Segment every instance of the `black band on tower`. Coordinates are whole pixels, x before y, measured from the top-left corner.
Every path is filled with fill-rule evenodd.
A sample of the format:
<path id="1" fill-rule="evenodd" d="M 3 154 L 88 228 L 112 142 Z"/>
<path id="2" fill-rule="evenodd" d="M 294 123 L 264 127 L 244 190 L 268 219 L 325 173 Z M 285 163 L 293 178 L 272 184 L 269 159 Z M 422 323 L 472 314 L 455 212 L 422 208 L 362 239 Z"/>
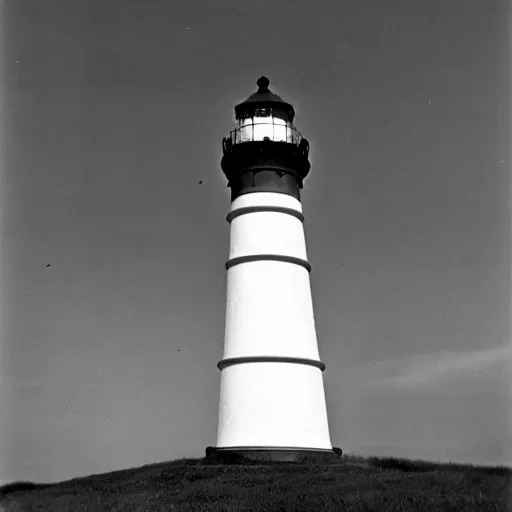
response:
<path id="1" fill-rule="evenodd" d="M 208 464 L 223 464 L 246 465 L 249 460 L 251 464 L 268 464 L 274 462 L 282 463 L 307 464 L 321 464 L 322 466 L 339 465 L 341 461 L 342 450 L 336 447 L 330 448 L 295 447 L 281 446 L 230 446 L 214 447 L 210 446 L 206 448 L 206 456 L 204 460 Z"/>
<path id="2" fill-rule="evenodd" d="M 299 211 L 292 208 L 283 207 L 275 206 L 251 206 L 249 207 L 244 207 L 238 208 L 232 211 L 227 215 L 226 220 L 230 223 L 235 218 L 242 215 L 251 213 L 262 212 L 274 212 L 287 214 L 297 218 L 302 222 L 304 222 L 304 215 Z"/>
<path id="3" fill-rule="evenodd" d="M 325 369 L 325 364 L 321 361 L 304 358 L 300 358 L 280 356 L 250 356 L 246 357 L 230 358 L 219 361 L 217 365 L 218 369 L 222 370 L 227 367 L 238 364 L 249 363 L 272 362 L 298 364 L 312 366 L 318 368 L 323 372 Z"/>
<path id="4" fill-rule="evenodd" d="M 232 267 L 239 264 L 258 261 L 277 261 L 291 263 L 301 266 L 311 273 L 312 268 L 309 262 L 301 258 L 291 256 L 274 254 L 261 254 L 257 255 L 252 255 L 242 256 L 230 259 L 225 264 L 226 271 Z"/>

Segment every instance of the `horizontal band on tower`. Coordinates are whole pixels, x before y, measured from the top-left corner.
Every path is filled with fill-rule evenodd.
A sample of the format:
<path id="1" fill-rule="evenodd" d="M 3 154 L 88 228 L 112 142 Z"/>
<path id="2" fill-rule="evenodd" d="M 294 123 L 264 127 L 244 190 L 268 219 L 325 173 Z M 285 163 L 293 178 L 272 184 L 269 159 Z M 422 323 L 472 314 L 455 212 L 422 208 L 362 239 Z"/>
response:
<path id="1" fill-rule="evenodd" d="M 292 208 L 276 206 L 251 206 L 245 207 L 238 208 L 232 211 L 227 215 L 226 220 L 230 223 L 235 218 L 242 215 L 251 213 L 262 212 L 274 212 L 287 214 L 297 218 L 302 222 L 304 222 L 304 215 L 299 211 Z"/>
<path id="2" fill-rule="evenodd" d="M 328 453 L 334 453 L 334 450 L 341 450 L 338 448 L 327 448 L 305 447 L 281 446 L 224 446 L 220 447 L 208 447 L 206 451 L 211 452 L 218 451 L 216 452 L 229 451 L 292 451 Z"/>
<path id="3" fill-rule="evenodd" d="M 311 359 L 280 356 L 249 356 L 245 357 L 231 358 L 221 360 L 217 365 L 218 369 L 221 370 L 229 366 L 240 364 L 249 363 L 271 362 L 284 363 L 288 363 L 306 365 L 316 367 L 323 371 L 325 370 L 325 364 L 321 361 Z"/>
<path id="4" fill-rule="evenodd" d="M 310 272 L 312 268 L 309 262 L 301 258 L 291 256 L 274 254 L 261 254 L 257 255 L 251 255 L 236 257 L 229 260 L 225 263 L 226 270 L 228 270 L 232 267 L 236 265 L 249 262 L 262 261 L 277 261 L 291 263 L 301 266 Z"/>

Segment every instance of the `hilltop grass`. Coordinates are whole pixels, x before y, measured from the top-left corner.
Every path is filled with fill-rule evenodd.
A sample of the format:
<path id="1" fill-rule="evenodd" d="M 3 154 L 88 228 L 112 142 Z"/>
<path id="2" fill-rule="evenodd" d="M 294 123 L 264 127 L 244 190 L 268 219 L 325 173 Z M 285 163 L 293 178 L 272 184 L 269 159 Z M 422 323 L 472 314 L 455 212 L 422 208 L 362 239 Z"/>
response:
<path id="1" fill-rule="evenodd" d="M 504 467 L 481 467 L 464 464 L 448 464 L 392 458 L 368 458 L 344 456 L 339 464 L 331 466 L 283 464 L 279 463 L 256 465 L 207 465 L 203 459 L 184 459 L 76 479 L 54 484 L 35 484 L 31 482 L 15 482 L 0 488 L 0 511 L 73 512 L 77 511 L 186 512 L 202 511 L 217 512 L 252 512 L 373 511 L 392 512 L 423 511 L 512 511 L 510 493 L 512 481 L 512 469 Z"/>

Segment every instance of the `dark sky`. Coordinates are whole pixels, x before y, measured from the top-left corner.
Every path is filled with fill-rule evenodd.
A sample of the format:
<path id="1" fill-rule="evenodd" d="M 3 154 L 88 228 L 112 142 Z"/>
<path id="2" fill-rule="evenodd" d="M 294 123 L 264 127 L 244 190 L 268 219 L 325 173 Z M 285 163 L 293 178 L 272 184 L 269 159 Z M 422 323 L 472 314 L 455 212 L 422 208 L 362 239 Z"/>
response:
<path id="1" fill-rule="evenodd" d="M 332 442 L 347 452 L 510 465 L 510 410 L 509 149 L 509 2 L 498 0 L 211 1 L 207 0 L 9 0 L 2 5 L 1 184 L 1 282 L 0 481 L 21 480 L 51 481 L 186 456 L 202 457 L 206 446 L 215 444 L 220 378 L 216 365 L 223 352 L 226 262 L 229 248 L 229 190 L 220 169 L 221 141 L 233 125 L 233 106 L 255 91 L 258 76 L 269 76 L 271 89 L 296 107 L 296 127 L 310 140 L 312 169 L 302 193 L 320 355 L 328 366 L 324 375 Z"/>

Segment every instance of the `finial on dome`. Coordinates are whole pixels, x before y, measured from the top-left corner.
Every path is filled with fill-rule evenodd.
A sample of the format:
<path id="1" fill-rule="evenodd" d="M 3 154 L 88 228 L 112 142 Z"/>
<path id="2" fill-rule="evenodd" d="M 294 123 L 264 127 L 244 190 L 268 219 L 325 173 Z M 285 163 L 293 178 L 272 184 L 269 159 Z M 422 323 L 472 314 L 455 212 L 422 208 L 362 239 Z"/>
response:
<path id="1" fill-rule="evenodd" d="M 257 84 L 259 88 L 259 92 L 263 92 L 268 90 L 269 83 L 270 83 L 268 78 L 264 76 L 262 76 L 257 80 Z"/>

